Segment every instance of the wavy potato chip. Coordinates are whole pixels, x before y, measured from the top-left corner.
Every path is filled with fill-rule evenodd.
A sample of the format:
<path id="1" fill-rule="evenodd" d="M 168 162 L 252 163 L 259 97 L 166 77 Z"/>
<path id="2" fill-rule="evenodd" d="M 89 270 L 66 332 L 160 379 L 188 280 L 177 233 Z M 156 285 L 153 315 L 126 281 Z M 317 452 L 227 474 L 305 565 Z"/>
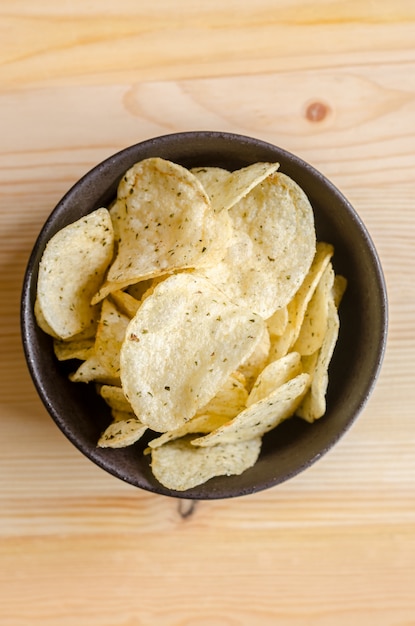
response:
<path id="1" fill-rule="evenodd" d="M 241 169 L 229 172 L 225 176 L 222 171 L 214 167 L 214 172 L 209 171 L 205 172 L 203 177 L 199 173 L 199 178 L 203 183 L 211 201 L 212 207 L 215 213 L 219 213 L 223 211 L 228 211 L 238 202 L 243 198 L 255 187 L 279 168 L 279 163 L 258 162 Z"/>
<path id="2" fill-rule="evenodd" d="M 102 304 L 100 318 L 98 324 L 94 343 L 92 348 L 88 353 L 87 359 L 70 376 L 71 382 L 82 382 L 87 383 L 93 381 L 116 386 L 120 386 L 120 352 L 130 318 L 120 313 L 113 303 L 106 299 Z"/>
<path id="3" fill-rule="evenodd" d="M 261 437 L 266 433 L 273 429 L 286 419 L 292 416 L 299 405 L 310 383 L 310 376 L 306 373 L 301 373 L 276 389 L 264 398 L 252 404 L 234 418 L 216 430 L 206 435 L 192 440 L 192 445 L 206 447 L 215 446 L 219 444 L 247 441 L 254 437 Z"/>
<path id="4" fill-rule="evenodd" d="M 270 361 L 279 359 L 286 354 L 295 343 L 299 334 L 309 302 L 333 254 L 333 246 L 324 242 L 318 242 L 316 246 L 316 250 L 311 266 L 299 288 L 287 306 L 288 320 L 286 327 L 282 335 L 278 336 L 272 337 L 270 351 Z"/>
<path id="5" fill-rule="evenodd" d="M 119 386 L 120 384 L 120 380 L 119 376 L 114 376 L 112 371 L 111 371 L 104 365 L 96 354 L 94 349 L 92 354 L 84 361 L 80 365 L 77 370 L 69 375 L 69 379 L 73 382 L 80 383 L 96 382 L 110 385 Z"/>
<path id="6" fill-rule="evenodd" d="M 47 244 L 40 262 L 37 289 L 37 305 L 34 310 L 39 324 L 47 333 L 47 328 L 51 329 L 54 336 L 64 339 L 70 338 L 95 326 L 99 313 L 99 308 L 91 305 L 91 299 L 101 284 L 108 266 L 112 260 L 114 239 L 111 219 L 107 209 L 101 208 L 58 231 Z"/>
<path id="7" fill-rule="evenodd" d="M 243 375 L 245 379 L 245 384 L 247 389 L 251 389 L 252 386 L 259 374 L 266 365 L 268 361 L 270 348 L 270 339 L 267 327 L 264 326 L 263 334 L 253 353 L 246 359 L 242 362 L 238 369 L 239 373 Z"/>
<path id="8" fill-rule="evenodd" d="M 111 292 L 124 288 L 136 282 L 180 269 L 190 268 L 206 262 L 205 258 L 211 254 L 210 247 L 214 246 L 217 254 L 217 239 L 222 237 L 207 195 L 198 179 L 186 168 L 161 158 L 149 158 L 137 163 L 126 172 L 118 187 L 118 200 L 114 210 L 117 222 L 118 248 L 116 257 L 109 269 L 106 281 L 92 301 L 98 302 Z M 226 232 L 223 235 L 223 242 L 231 234 Z M 222 247 L 219 254 L 224 254 Z"/>
<path id="9" fill-rule="evenodd" d="M 159 447 L 166 444 L 170 441 L 178 439 L 190 434 L 207 434 L 218 428 L 228 421 L 230 417 L 216 414 L 202 414 L 194 417 L 183 425 L 175 429 L 167 431 L 149 442 L 149 448 L 151 449 Z"/>
<path id="10" fill-rule="evenodd" d="M 149 448 L 158 447 L 170 441 L 184 436 L 187 434 L 199 433 L 199 434 L 211 432 L 219 427 L 235 416 L 245 408 L 248 395 L 245 385 L 245 377 L 238 372 L 234 372 L 212 400 L 208 404 L 201 408 L 197 414 L 182 426 L 174 430 L 168 431 L 157 438 L 149 442 Z"/>
<path id="11" fill-rule="evenodd" d="M 337 340 L 340 325 L 339 318 L 333 295 L 328 302 L 328 311 L 326 331 L 321 348 L 314 354 L 303 360 L 304 367 L 310 372 L 311 378 L 311 385 L 309 390 L 298 409 L 296 410 L 296 414 L 310 423 L 322 417 L 326 411 L 326 396 L 328 384 L 328 369 L 334 350 Z"/>
<path id="12" fill-rule="evenodd" d="M 116 386 L 112 385 L 102 385 L 99 390 L 100 395 L 111 408 L 111 409 L 125 413 L 133 413 L 132 408 L 125 396 L 125 395 L 121 387 Z"/>
<path id="13" fill-rule="evenodd" d="M 41 309 L 38 296 L 37 295 L 34 305 L 34 311 L 36 322 L 39 327 L 44 332 L 58 341 L 60 338 L 54 331 L 51 327 L 47 322 L 45 318 Z M 90 333 L 93 334 L 94 330 Z"/>
<path id="14" fill-rule="evenodd" d="M 282 358 L 267 365 L 260 373 L 250 393 L 246 403 L 247 407 L 263 399 L 272 393 L 276 389 L 298 375 L 302 372 L 301 355 L 297 352 L 290 352 Z"/>
<path id="15" fill-rule="evenodd" d="M 342 299 L 345 291 L 347 287 L 347 280 L 344 276 L 336 274 L 334 278 L 334 282 L 332 291 L 334 300 L 335 308 L 339 308 Z"/>
<path id="16" fill-rule="evenodd" d="M 64 361 L 73 359 L 86 360 L 94 353 L 94 338 L 89 338 L 87 339 L 77 339 L 66 341 L 55 339 L 53 343 L 55 355 L 59 361 Z"/>
<path id="17" fill-rule="evenodd" d="M 112 292 L 111 297 L 120 311 L 125 315 L 130 318 L 134 317 L 140 305 L 142 303 L 130 294 L 124 291 L 119 290 Z"/>
<path id="18" fill-rule="evenodd" d="M 94 347 L 95 354 L 104 368 L 115 378 L 119 378 L 120 374 L 120 352 L 130 318 L 120 312 L 111 301 L 105 299 L 102 304 L 101 313 L 98 325 Z"/>
<path id="19" fill-rule="evenodd" d="M 132 445 L 140 439 L 147 429 L 132 413 L 118 413 L 117 417 L 105 430 L 100 437 L 97 443 L 98 447 L 121 448 Z"/>
<path id="20" fill-rule="evenodd" d="M 196 176 L 203 186 L 210 199 L 211 197 L 212 191 L 222 182 L 229 176 L 230 172 L 224 168 L 216 167 L 195 167 L 190 170 L 192 174 Z"/>
<path id="21" fill-rule="evenodd" d="M 126 396 L 140 420 L 155 431 L 162 432 L 179 427 L 192 417 L 215 396 L 233 371 L 253 352 L 261 337 L 265 323 L 259 316 L 231 302 L 206 279 L 192 274 L 181 273 L 170 277 L 158 285 L 152 294 L 146 299 L 129 325 L 120 355 L 122 385 Z"/>
<path id="22" fill-rule="evenodd" d="M 270 337 L 281 336 L 286 330 L 289 319 L 287 306 L 284 306 L 276 311 L 271 317 L 267 319 L 267 326 Z"/>
<path id="23" fill-rule="evenodd" d="M 205 269 L 202 273 L 227 295 L 229 299 L 254 311 L 266 319 L 288 303 L 297 291 L 309 270 L 315 253 L 316 245 L 313 210 L 307 197 L 298 185 L 287 176 L 278 172 L 268 176 L 229 210 L 233 225 L 233 242 L 229 247 L 223 260 L 212 267 Z"/>
<path id="24" fill-rule="evenodd" d="M 146 293 L 153 283 L 155 279 L 151 278 L 129 285 L 125 291 L 125 292 L 132 296 L 135 300 L 140 301 L 145 293 Z"/>
<path id="25" fill-rule="evenodd" d="M 334 282 L 334 271 L 330 261 L 324 271 L 308 303 L 303 319 L 298 336 L 293 346 L 293 350 L 297 351 L 302 355 L 311 355 L 321 347 L 327 327 L 328 303 Z"/>
<path id="26" fill-rule="evenodd" d="M 205 405 L 201 407 L 196 415 L 200 414 L 221 415 L 228 418 L 234 416 L 245 407 L 248 396 L 245 377 L 238 371 L 232 373 L 221 387 L 213 398 Z"/>
<path id="27" fill-rule="evenodd" d="M 153 473 L 157 480 L 167 488 L 176 491 L 184 491 L 201 484 L 216 476 L 225 475 L 238 475 L 254 465 L 258 458 L 261 447 L 261 438 L 254 438 L 246 442 L 217 445 L 211 448 L 199 448 L 192 446 L 190 437 L 186 437 L 168 443 L 152 450 L 151 459 L 151 465 Z"/>

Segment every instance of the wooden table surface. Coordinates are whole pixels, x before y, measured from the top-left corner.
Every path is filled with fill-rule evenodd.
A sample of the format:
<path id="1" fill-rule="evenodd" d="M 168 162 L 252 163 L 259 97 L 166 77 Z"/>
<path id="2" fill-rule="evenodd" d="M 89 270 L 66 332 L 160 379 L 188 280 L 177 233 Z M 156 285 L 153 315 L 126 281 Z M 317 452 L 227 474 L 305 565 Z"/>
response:
<path id="1" fill-rule="evenodd" d="M 11 626 L 249 626 L 253 624 L 293 626 L 407 626 L 415 624 L 415 280 L 415 3 L 411 0 L 263 0 L 247 1 L 71 0 L 2 0 L 0 8 L 0 209 L 1 224 L 0 273 L 1 348 L 0 375 L 0 625 Z M 93 165 L 122 148 L 155 135 L 191 129 L 232 131 L 265 139 L 298 154 L 326 174 L 352 202 L 371 233 L 385 270 L 390 302 L 390 329 L 385 361 L 376 389 L 358 421 L 337 446 L 310 469 L 288 482 L 264 492 L 228 501 L 190 503 L 142 492 L 110 476 L 89 462 L 65 439 L 45 411 L 29 378 L 20 343 L 19 302 L 22 277 L 30 250 L 45 219 L 68 188 Z"/>

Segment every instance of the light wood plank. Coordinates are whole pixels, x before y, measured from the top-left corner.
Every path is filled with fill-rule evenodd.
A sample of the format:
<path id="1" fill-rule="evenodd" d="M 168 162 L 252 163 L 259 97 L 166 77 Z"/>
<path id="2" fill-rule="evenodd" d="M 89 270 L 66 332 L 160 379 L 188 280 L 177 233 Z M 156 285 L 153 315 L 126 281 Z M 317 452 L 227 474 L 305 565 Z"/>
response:
<path id="1" fill-rule="evenodd" d="M 414 622 L 415 536 L 415 392 L 412 373 L 415 367 L 414 199 L 415 195 L 415 4 L 410 0 L 363 2 L 302 1 L 210 2 L 62 1 L 3 0 L 0 9 L 0 233 L 0 420 L 3 446 L 0 456 L 0 623 L 9 626 L 96 626 L 239 626 L 283 624 L 289 626 L 408 626 Z M 91 167 L 119 149 L 155 135 L 191 129 L 210 129 L 237 132 L 265 139 L 298 154 L 326 174 L 347 195 L 367 226 L 383 261 L 390 302 L 390 332 L 385 361 L 376 389 L 358 420 L 338 445 L 308 470 L 287 483 L 256 495 L 228 501 L 188 503 L 141 492 L 102 472 L 74 449 L 53 423 L 37 397 L 25 365 L 20 343 L 19 306 L 22 278 L 30 250 L 45 219 L 67 189 Z"/>

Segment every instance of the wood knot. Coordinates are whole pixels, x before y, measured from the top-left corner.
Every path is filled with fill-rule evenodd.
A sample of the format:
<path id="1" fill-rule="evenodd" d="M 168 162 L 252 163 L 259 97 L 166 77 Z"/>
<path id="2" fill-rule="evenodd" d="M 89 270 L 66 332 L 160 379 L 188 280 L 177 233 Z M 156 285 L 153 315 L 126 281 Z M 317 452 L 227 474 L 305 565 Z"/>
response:
<path id="1" fill-rule="evenodd" d="M 305 112 L 305 116 L 307 120 L 313 123 L 321 122 L 327 117 L 330 112 L 330 107 L 322 102 L 314 101 L 307 105 Z"/>

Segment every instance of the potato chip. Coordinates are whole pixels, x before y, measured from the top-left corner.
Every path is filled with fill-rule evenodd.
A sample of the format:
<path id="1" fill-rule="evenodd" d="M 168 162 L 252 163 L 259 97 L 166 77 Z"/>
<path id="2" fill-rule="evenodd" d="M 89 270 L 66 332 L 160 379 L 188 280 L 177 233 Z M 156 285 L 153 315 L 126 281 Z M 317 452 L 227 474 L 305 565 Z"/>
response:
<path id="1" fill-rule="evenodd" d="M 197 167 L 191 169 L 190 172 L 196 176 L 203 186 L 210 199 L 211 195 L 211 190 L 216 188 L 220 183 L 227 179 L 230 173 L 228 170 L 218 167 Z"/>
<path id="2" fill-rule="evenodd" d="M 39 265 L 37 293 L 38 304 L 34 312 L 41 312 L 37 322 L 42 326 L 42 317 L 57 337 L 64 339 L 70 338 L 95 325 L 99 314 L 99 308 L 91 306 L 91 298 L 102 282 L 104 274 L 113 256 L 113 232 L 112 223 L 107 209 L 101 208 L 65 227 L 55 234 L 47 244 Z"/>
<path id="3" fill-rule="evenodd" d="M 250 393 L 246 403 L 247 407 L 265 398 L 269 395 L 276 389 L 298 375 L 302 372 L 301 357 L 298 352 L 291 352 L 278 360 L 270 363 L 261 371 Z"/>
<path id="4" fill-rule="evenodd" d="M 165 445 L 152 450 L 151 463 L 153 474 L 160 483 L 168 489 L 176 491 L 184 491 L 201 484 L 216 476 L 225 475 L 239 475 L 254 465 L 258 458 L 261 447 L 261 438 L 255 438 L 245 442 L 218 445 L 210 448 L 198 448 L 191 445 L 191 438 L 187 437 L 170 442 Z"/>
<path id="5" fill-rule="evenodd" d="M 125 315 L 131 319 L 136 313 L 141 303 L 141 302 L 134 297 L 128 293 L 124 291 L 118 290 L 119 291 L 114 291 L 111 295 L 112 300 L 114 301 L 120 311 Z"/>
<path id="6" fill-rule="evenodd" d="M 293 350 L 297 351 L 302 355 L 311 355 L 321 347 L 326 330 L 328 311 L 328 304 L 334 281 L 334 272 L 331 263 L 328 263 L 321 277 L 307 306 L 301 326 L 299 334 L 293 346 Z"/>
<path id="7" fill-rule="evenodd" d="M 248 395 L 245 385 L 245 377 L 238 372 L 234 372 L 212 400 L 208 404 L 201 408 L 197 414 L 182 426 L 176 429 L 168 431 L 155 439 L 149 442 L 149 448 L 156 447 L 163 445 L 169 441 L 182 437 L 188 434 L 199 433 L 199 434 L 211 432 L 219 427 L 235 416 L 245 408 Z"/>
<path id="8" fill-rule="evenodd" d="M 74 359 L 85 360 L 92 356 L 94 349 L 94 341 L 93 337 L 88 339 L 77 339 L 66 341 L 55 339 L 53 343 L 55 355 L 59 361 L 64 361 Z"/>
<path id="9" fill-rule="evenodd" d="M 120 236 L 120 229 L 123 219 L 123 215 L 124 205 L 123 201 L 116 198 L 112 203 L 108 210 L 109 210 L 110 215 L 113 227 L 114 237 L 115 242 L 118 243 Z"/>
<path id="10" fill-rule="evenodd" d="M 238 371 L 245 377 L 245 385 L 247 389 L 250 389 L 261 371 L 264 368 L 268 361 L 270 346 L 270 337 L 266 326 L 265 326 L 260 340 L 252 354 L 244 361 L 240 364 Z"/>
<path id="11" fill-rule="evenodd" d="M 228 211 L 238 202 L 243 198 L 255 187 L 279 168 L 279 163 L 258 162 L 241 169 L 230 172 L 225 176 L 222 170 L 213 172 L 205 172 L 204 178 L 200 177 L 210 198 L 213 209 L 215 213 L 219 213 L 223 211 Z"/>
<path id="12" fill-rule="evenodd" d="M 128 412 L 133 413 L 132 408 L 125 396 L 125 395 L 121 387 L 110 385 L 102 385 L 99 391 L 100 395 L 105 401 L 113 410 L 128 413 Z"/>
<path id="13" fill-rule="evenodd" d="M 196 415 L 222 415 L 226 418 L 234 417 L 245 407 L 248 396 L 245 377 L 238 371 L 232 373 L 215 395 L 208 403 L 201 407 Z"/>
<path id="14" fill-rule="evenodd" d="M 345 291 L 347 287 L 347 280 L 344 276 L 340 275 L 335 275 L 334 280 L 333 289 L 332 289 L 334 301 L 336 308 L 339 308 L 341 302 Z"/>
<path id="15" fill-rule="evenodd" d="M 297 415 L 309 422 L 312 422 L 324 415 L 326 411 L 326 395 L 328 384 L 328 368 L 333 354 L 339 331 L 339 318 L 333 295 L 328 302 L 328 312 L 326 332 L 320 350 L 309 358 L 305 363 L 305 367 L 310 371 L 311 377 L 311 385 L 309 390 L 296 412 Z"/>
<path id="16" fill-rule="evenodd" d="M 230 375 L 254 350 L 262 335 L 265 322 L 257 315 L 232 303 L 206 279 L 192 274 L 181 273 L 164 280 L 142 304 L 136 315 L 130 322 L 121 351 L 121 377 L 123 389 L 137 416 L 153 430 L 162 432 L 179 427 L 192 417 L 213 398 Z"/>
<path id="17" fill-rule="evenodd" d="M 267 319 L 267 326 L 270 337 L 274 337 L 283 335 L 287 327 L 288 321 L 288 309 L 286 305 L 276 311 L 271 317 Z"/>
<path id="18" fill-rule="evenodd" d="M 192 445 L 206 447 L 222 444 L 246 441 L 256 437 L 261 437 L 266 433 L 294 414 L 304 395 L 310 383 L 310 376 L 306 373 L 301 373 L 276 389 L 266 397 L 252 404 L 233 419 L 209 434 L 192 440 Z"/>
<path id="19" fill-rule="evenodd" d="M 56 334 L 47 322 L 45 318 L 41 309 L 38 296 L 36 298 L 34 308 L 34 312 L 36 320 L 37 325 L 41 328 L 41 330 L 55 339 L 59 339 L 58 335 Z"/>
<path id="20" fill-rule="evenodd" d="M 119 386 L 120 384 L 120 378 L 113 375 L 112 371 L 105 367 L 97 355 L 96 356 L 95 349 L 91 356 L 81 363 L 77 370 L 69 375 L 69 379 L 73 382 L 81 383 L 97 382 L 105 384 Z"/>
<path id="21" fill-rule="evenodd" d="M 233 228 L 232 221 L 227 211 L 222 211 L 216 214 L 210 212 L 206 215 L 205 226 L 205 236 L 207 248 L 206 253 L 194 264 L 194 268 L 200 268 L 211 267 L 221 261 L 225 255 L 227 249 L 231 244 L 233 240 Z"/>
<path id="22" fill-rule="evenodd" d="M 130 318 L 119 312 L 113 303 L 107 299 L 102 302 L 101 314 L 97 330 L 94 348 L 95 353 L 103 367 L 114 378 L 120 377 L 120 352 Z"/>
<path id="23" fill-rule="evenodd" d="M 300 332 L 301 327 L 308 304 L 333 254 L 333 246 L 323 242 L 318 242 L 316 246 L 316 251 L 310 268 L 298 290 L 287 306 L 288 316 L 288 322 L 283 334 L 278 337 L 273 337 L 271 341 L 270 354 L 269 361 L 277 360 L 286 354 L 295 343 Z"/>
<path id="24" fill-rule="evenodd" d="M 183 437 L 190 434 L 207 434 L 218 428 L 228 421 L 229 417 L 225 415 L 215 414 L 202 414 L 194 417 L 183 425 L 175 429 L 167 431 L 149 442 L 149 448 L 152 449 L 162 446 L 169 442 Z"/>
<path id="25" fill-rule="evenodd" d="M 125 292 L 127 293 L 140 302 L 143 296 L 151 286 L 155 280 L 152 278 L 148 279 L 129 285 Z"/>
<path id="26" fill-rule="evenodd" d="M 119 184 L 117 212 L 119 238 L 117 255 L 109 269 L 107 279 L 92 302 L 97 302 L 113 291 L 124 288 L 139 281 L 179 269 L 189 268 L 205 263 L 204 258 L 210 254 L 209 246 L 218 246 L 217 238 L 222 236 L 216 224 L 209 199 L 200 182 L 189 170 L 169 161 L 159 158 L 150 158 L 139 162 L 129 169 Z M 223 233 L 224 241 L 230 233 Z M 220 255 L 225 254 L 222 248 Z"/>
<path id="27" fill-rule="evenodd" d="M 129 446 L 135 443 L 140 439 L 147 429 L 133 414 L 125 413 L 122 417 L 125 419 L 120 419 L 121 416 L 109 425 L 102 434 L 99 439 L 97 445 L 100 447 L 121 448 Z"/>
<path id="28" fill-rule="evenodd" d="M 233 223 L 233 242 L 227 250 L 224 259 L 211 268 L 205 269 L 202 273 L 227 295 L 229 299 L 236 303 L 251 309 L 266 319 L 289 302 L 303 281 L 311 265 L 315 252 L 316 243 L 312 208 L 304 192 L 288 177 L 283 174 L 276 173 L 269 176 L 232 207 L 229 212 Z"/>

